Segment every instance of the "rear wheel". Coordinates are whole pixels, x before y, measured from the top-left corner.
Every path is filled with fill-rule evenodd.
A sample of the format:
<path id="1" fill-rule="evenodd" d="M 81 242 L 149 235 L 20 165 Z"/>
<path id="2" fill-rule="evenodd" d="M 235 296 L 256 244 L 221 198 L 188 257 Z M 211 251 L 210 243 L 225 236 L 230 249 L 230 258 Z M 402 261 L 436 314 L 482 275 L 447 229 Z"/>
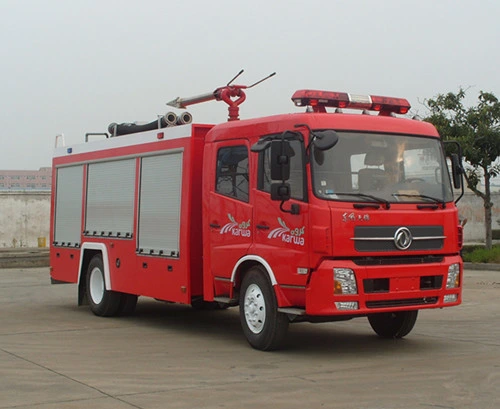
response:
<path id="1" fill-rule="evenodd" d="M 418 314 L 418 310 L 406 311 L 383 313 L 369 315 L 368 318 L 370 324 L 373 330 L 380 336 L 384 338 L 401 338 L 409 334 L 413 328 L 416 322 Z"/>
<path id="2" fill-rule="evenodd" d="M 91 260 L 88 267 L 86 278 L 86 284 L 87 296 L 90 306 L 91 311 L 96 315 L 101 316 L 111 316 L 116 315 L 120 306 L 121 294 L 117 292 L 106 290 L 103 263 L 101 255 L 96 255 Z"/>
<path id="3" fill-rule="evenodd" d="M 267 276 L 259 267 L 252 269 L 244 276 L 240 293 L 240 319 L 244 334 L 252 347 L 261 350 L 272 350 L 277 349 L 282 346 L 288 329 L 289 321 L 287 316 L 277 311 L 277 303 L 273 288 Z"/>

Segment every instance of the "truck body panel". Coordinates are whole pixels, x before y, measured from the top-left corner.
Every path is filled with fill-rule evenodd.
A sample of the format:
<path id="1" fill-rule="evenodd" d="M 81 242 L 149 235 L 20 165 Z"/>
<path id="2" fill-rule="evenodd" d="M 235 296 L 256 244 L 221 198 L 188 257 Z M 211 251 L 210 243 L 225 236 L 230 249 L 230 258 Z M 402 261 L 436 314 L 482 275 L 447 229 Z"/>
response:
<path id="1" fill-rule="evenodd" d="M 203 148 L 203 138 L 210 126 L 185 125 L 173 129 L 173 136 L 159 139 L 155 131 L 139 135 L 112 139 L 90 150 L 86 150 L 87 146 L 74 146 L 71 153 L 60 149 L 54 158 L 56 187 L 52 202 L 53 223 L 51 260 L 52 278 L 57 281 L 76 282 L 80 276 L 79 267 L 84 256 L 80 249 L 83 243 L 103 243 L 107 249 L 110 272 L 110 282 L 106 284 L 113 290 L 127 293 L 144 295 L 165 300 L 190 303 L 192 295 L 202 295 L 201 196 L 201 161 L 193 159 L 193 155 L 199 156 Z"/>

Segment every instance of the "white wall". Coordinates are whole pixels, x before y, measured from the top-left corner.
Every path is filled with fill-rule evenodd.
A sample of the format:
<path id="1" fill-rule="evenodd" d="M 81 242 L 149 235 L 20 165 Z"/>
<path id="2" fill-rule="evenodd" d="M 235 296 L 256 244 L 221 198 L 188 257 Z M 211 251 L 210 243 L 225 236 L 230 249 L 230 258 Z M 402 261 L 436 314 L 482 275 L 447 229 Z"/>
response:
<path id="1" fill-rule="evenodd" d="M 472 192 L 467 192 L 458 203 L 459 214 L 463 217 L 467 218 L 467 223 L 464 232 L 464 242 L 485 242 L 484 210 L 484 205 L 483 200 Z M 497 193 L 492 194 L 493 209 L 492 207 L 492 229 L 500 229 L 500 225 L 498 221 L 500 218 L 500 193 Z"/>
<path id="2" fill-rule="evenodd" d="M 44 238 L 48 247 L 49 244 L 50 208 L 50 192 L 0 192 L 0 247 L 38 247 L 38 238 Z"/>

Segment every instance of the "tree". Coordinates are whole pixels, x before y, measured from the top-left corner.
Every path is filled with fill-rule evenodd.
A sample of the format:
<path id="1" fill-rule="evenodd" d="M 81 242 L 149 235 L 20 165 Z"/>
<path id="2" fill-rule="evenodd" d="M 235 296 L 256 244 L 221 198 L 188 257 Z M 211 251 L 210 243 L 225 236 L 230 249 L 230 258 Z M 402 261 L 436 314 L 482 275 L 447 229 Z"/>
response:
<path id="1" fill-rule="evenodd" d="M 500 164 L 498 160 L 500 156 L 500 102 L 493 93 L 480 91 L 477 105 L 466 108 L 463 102 L 467 92 L 460 87 L 457 93 L 440 94 L 432 99 L 425 100 L 425 104 L 431 113 L 425 120 L 435 125 L 444 140 L 455 140 L 459 142 L 462 148 L 463 155 L 467 163 L 466 170 L 464 174 L 468 188 L 483 200 L 485 215 L 485 240 L 486 248 L 491 249 L 492 245 L 492 210 L 493 204 L 491 198 L 491 179 L 500 174 Z M 484 192 L 480 188 L 480 180 L 484 178 Z"/>

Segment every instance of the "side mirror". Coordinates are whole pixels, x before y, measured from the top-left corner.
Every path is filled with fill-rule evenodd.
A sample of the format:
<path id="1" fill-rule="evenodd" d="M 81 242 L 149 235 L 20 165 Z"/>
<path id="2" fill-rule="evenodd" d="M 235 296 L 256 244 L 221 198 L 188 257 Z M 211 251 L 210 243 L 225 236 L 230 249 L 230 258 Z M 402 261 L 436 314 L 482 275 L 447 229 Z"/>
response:
<path id="1" fill-rule="evenodd" d="M 290 184 L 288 183 L 283 182 L 281 183 L 275 183 L 271 184 L 271 200 L 276 201 L 288 201 L 291 197 L 291 193 Z"/>
<path id="2" fill-rule="evenodd" d="M 455 140 L 450 140 L 448 141 L 444 141 L 443 143 L 446 155 L 446 157 L 450 159 L 451 165 L 452 181 L 454 189 L 461 189 L 461 194 L 455 200 L 456 204 L 463 197 L 464 193 L 464 189 L 463 176 L 462 176 L 464 172 L 462 164 L 462 151 L 459 143 Z"/>
<path id="3" fill-rule="evenodd" d="M 457 153 L 453 153 L 450 155 L 452 166 L 452 176 L 453 184 L 454 188 L 458 189 L 461 188 L 462 184 L 462 167 L 461 162 L 459 157 Z"/>
<path id="4" fill-rule="evenodd" d="M 339 138 L 336 132 L 332 130 L 325 130 L 323 131 L 315 131 L 313 135 L 314 135 L 312 142 L 316 149 L 323 151 L 327 150 L 335 146 L 339 142 Z"/>
<path id="5" fill-rule="evenodd" d="M 275 140 L 271 141 L 271 158 L 270 162 L 271 178 L 273 180 L 280 180 L 285 181 L 290 178 L 290 159 L 292 150 L 290 146 L 290 142 L 287 140 L 281 139 L 283 140 Z"/>

